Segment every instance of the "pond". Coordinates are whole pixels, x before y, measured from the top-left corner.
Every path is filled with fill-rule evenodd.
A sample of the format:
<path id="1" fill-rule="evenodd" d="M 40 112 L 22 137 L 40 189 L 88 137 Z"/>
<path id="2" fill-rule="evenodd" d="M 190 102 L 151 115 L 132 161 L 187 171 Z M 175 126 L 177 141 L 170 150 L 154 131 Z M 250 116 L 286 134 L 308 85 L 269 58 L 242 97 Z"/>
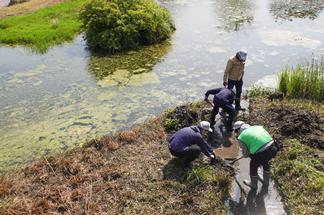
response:
<path id="1" fill-rule="evenodd" d="M 165 43 L 109 57 L 92 55 L 86 48 L 82 35 L 78 36 L 73 42 L 54 47 L 44 54 L 35 53 L 23 47 L 10 47 L 2 45 L 0 49 L 0 170 L 25 163 L 37 157 L 64 151 L 83 144 L 88 140 L 122 129 L 126 129 L 144 121 L 148 118 L 161 113 L 165 109 L 187 102 L 202 99 L 206 89 L 222 86 L 223 72 L 228 58 L 239 49 L 244 48 L 249 52 L 244 79 L 244 89 L 261 80 L 272 80 L 280 69 L 308 60 L 313 54 L 319 56 L 324 53 L 324 15 L 322 1 L 295 1 L 294 5 L 281 0 L 258 1 L 254 0 L 226 0 L 222 1 L 212 0 L 166 0 L 159 2 L 171 11 L 177 29 L 172 38 Z"/>

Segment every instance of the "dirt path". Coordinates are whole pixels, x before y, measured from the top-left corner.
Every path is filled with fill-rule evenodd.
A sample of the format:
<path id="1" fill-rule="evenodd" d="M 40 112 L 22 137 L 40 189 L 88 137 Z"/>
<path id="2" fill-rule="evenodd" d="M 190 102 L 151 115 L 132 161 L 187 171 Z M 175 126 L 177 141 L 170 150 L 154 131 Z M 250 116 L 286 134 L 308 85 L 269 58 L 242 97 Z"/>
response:
<path id="1" fill-rule="evenodd" d="M 23 15 L 38 10 L 38 9 L 46 7 L 51 6 L 64 1 L 65 0 L 32 0 L 27 2 L 26 2 L 8 7 L 6 7 L 0 8 L 0 18 L 4 18 L 5 17 Z"/>

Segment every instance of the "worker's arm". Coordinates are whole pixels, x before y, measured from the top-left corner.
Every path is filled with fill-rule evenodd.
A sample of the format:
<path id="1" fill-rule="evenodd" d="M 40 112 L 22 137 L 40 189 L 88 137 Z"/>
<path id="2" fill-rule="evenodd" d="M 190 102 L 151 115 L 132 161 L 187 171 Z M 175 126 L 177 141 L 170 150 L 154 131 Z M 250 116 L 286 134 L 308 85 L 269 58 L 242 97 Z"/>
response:
<path id="1" fill-rule="evenodd" d="M 208 100 L 209 95 L 215 95 L 220 92 L 220 90 L 223 88 L 217 88 L 209 90 L 205 93 L 205 101 Z"/>
<path id="2" fill-rule="evenodd" d="M 230 70 L 232 69 L 233 63 L 230 58 L 227 63 L 223 78 L 224 87 L 225 85 L 226 87 L 228 80 L 228 75 Z"/>
<path id="3" fill-rule="evenodd" d="M 202 136 L 198 137 L 197 138 L 197 142 L 196 140 L 197 146 L 198 144 L 204 154 L 208 157 L 212 157 L 212 155 L 214 156 L 213 150 L 212 149 L 209 145 L 202 137 Z"/>
<path id="4" fill-rule="evenodd" d="M 242 153 L 245 158 L 248 157 L 249 157 L 249 152 L 245 144 L 239 140 L 238 141 L 239 145 L 242 150 Z"/>

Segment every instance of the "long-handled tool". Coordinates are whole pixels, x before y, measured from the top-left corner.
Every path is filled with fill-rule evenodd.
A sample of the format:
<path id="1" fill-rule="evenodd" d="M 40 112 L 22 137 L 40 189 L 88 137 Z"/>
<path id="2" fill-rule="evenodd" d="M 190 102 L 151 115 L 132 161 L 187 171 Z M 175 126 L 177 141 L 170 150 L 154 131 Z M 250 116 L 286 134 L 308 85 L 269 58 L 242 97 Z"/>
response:
<path id="1" fill-rule="evenodd" d="M 228 163 L 228 164 L 232 165 L 239 160 L 242 160 L 240 159 L 244 158 L 244 156 L 242 156 L 238 158 L 233 160 L 232 159 L 234 158 L 225 158 L 225 160 L 232 160 L 232 161 Z"/>

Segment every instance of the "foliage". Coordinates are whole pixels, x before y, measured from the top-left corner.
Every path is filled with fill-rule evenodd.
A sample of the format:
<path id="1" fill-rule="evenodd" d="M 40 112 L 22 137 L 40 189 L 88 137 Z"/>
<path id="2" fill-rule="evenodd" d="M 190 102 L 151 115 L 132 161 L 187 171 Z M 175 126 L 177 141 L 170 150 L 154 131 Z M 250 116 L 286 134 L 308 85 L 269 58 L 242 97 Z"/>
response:
<path id="1" fill-rule="evenodd" d="M 247 90 L 246 95 L 245 97 L 249 98 L 260 97 L 264 97 L 268 96 L 274 92 L 275 90 L 271 88 L 266 88 L 259 86 L 253 86 Z"/>
<path id="2" fill-rule="evenodd" d="M 287 68 L 282 71 L 279 76 L 279 90 L 284 93 L 287 97 L 294 98 L 307 99 L 322 102 L 324 101 L 324 67 L 323 63 L 318 64 L 314 63 L 307 66 L 298 65 L 296 68 L 289 69 Z"/>
<path id="3" fill-rule="evenodd" d="M 142 45 L 148 45 L 157 43 L 167 39 L 171 34 L 174 29 L 172 23 L 170 14 L 166 9 L 161 7 L 153 0 L 91 0 L 82 10 L 80 16 L 83 22 L 83 28 L 85 29 L 88 45 L 91 50 L 95 50 L 106 51 L 111 53 L 122 50 L 136 48 Z"/>
<path id="4" fill-rule="evenodd" d="M 175 119 L 167 118 L 164 121 L 164 126 L 166 130 L 166 131 L 170 131 L 174 130 L 178 128 L 180 124 L 180 120 L 179 119 Z"/>
<path id="5" fill-rule="evenodd" d="M 318 158 L 315 150 L 301 144 L 296 140 L 289 140 L 285 142 L 285 150 L 276 157 L 273 170 L 276 179 L 283 193 L 285 201 L 289 204 L 292 214 L 316 214 L 316 212 L 320 211 L 324 200 L 323 194 L 324 190 L 324 176 L 323 161 Z"/>
<path id="6" fill-rule="evenodd" d="M 82 0 L 70 0 L 51 7 L 44 8 L 32 13 L 26 15 L 13 17 L 3 18 L 0 21 L 0 42 L 7 44 L 23 44 L 32 47 L 35 51 L 45 52 L 50 46 L 63 43 L 65 41 L 72 40 L 76 34 L 80 33 L 81 23 L 78 16 L 79 11 L 84 1 Z"/>

